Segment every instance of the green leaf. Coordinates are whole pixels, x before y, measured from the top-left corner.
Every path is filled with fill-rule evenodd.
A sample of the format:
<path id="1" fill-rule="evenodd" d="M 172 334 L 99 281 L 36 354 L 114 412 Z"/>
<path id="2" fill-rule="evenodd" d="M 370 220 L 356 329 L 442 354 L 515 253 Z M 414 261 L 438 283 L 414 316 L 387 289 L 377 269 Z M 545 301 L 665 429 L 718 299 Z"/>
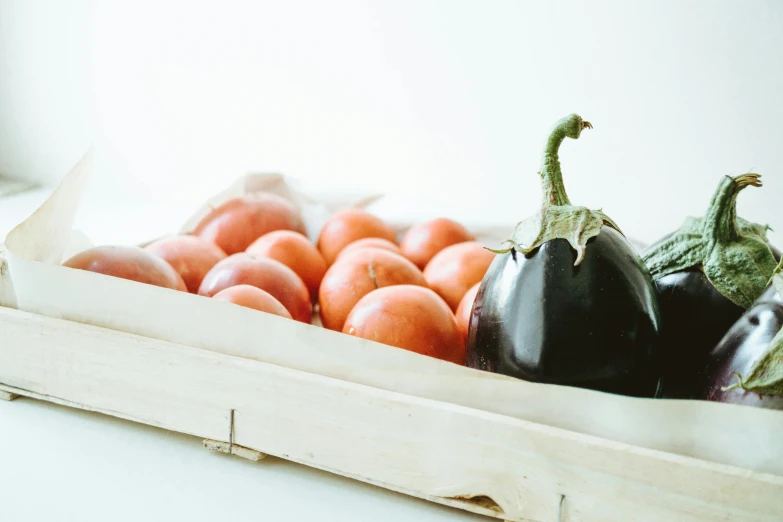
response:
<path id="1" fill-rule="evenodd" d="M 654 245 L 645 251 L 642 257 L 653 278 L 657 279 L 666 275 L 700 265 L 707 254 L 707 244 L 700 233 L 696 234 L 691 232 L 686 228 L 685 232 L 680 231 Z"/>
<path id="2" fill-rule="evenodd" d="M 774 270 L 771 279 L 772 284 L 774 285 L 778 293 L 783 297 L 783 257 L 780 262 Z"/>
<path id="3" fill-rule="evenodd" d="M 739 193 L 747 186 L 761 187 L 760 174 L 749 173 L 734 177 L 724 176 L 716 189 L 705 216 L 700 218 L 688 217 L 676 232 L 652 245 L 642 256 L 654 279 L 658 279 L 669 274 L 691 268 L 700 268 L 714 287 L 724 296 L 740 307 L 747 308 L 765 291 L 776 263 L 767 239 L 768 226 L 753 223 L 736 216 L 736 200 Z"/>
<path id="4" fill-rule="evenodd" d="M 590 239 L 597 236 L 604 225 L 610 226 L 622 234 L 618 226 L 600 210 L 592 210 L 571 205 L 546 206 L 536 214 L 518 223 L 510 241 L 516 250 L 525 254 L 529 253 L 548 241 L 559 238 L 566 239 L 577 254 L 575 266 L 583 261 L 586 244 Z"/>
<path id="5" fill-rule="evenodd" d="M 718 243 L 712 248 L 704 262 L 703 270 L 708 279 L 720 293 L 739 306 L 747 308 L 763 293 L 767 286 L 776 263 L 766 242 L 750 235 L 746 235 L 738 241 L 727 243 Z"/>
<path id="6" fill-rule="evenodd" d="M 745 379 L 737 373 L 737 383 L 722 389 L 725 391 L 737 388 L 760 395 L 777 396 L 783 396 L 783 330 L 782 328 L 771 342 L 767 350 L 753 367 Z"/>

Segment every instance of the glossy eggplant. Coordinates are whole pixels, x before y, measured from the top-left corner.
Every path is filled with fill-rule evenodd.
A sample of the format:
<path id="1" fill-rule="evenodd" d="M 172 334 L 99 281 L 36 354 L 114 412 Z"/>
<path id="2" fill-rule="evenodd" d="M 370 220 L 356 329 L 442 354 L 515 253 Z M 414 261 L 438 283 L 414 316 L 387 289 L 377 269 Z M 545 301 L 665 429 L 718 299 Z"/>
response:
<path id="1" fill-rule="evenodd" d="M 776 252 L 766 240 L 766 227 L 745 221 L 736 215 L 736 196 L 747 186 L 761 186 L 760 175 L 745 174 L 733 178 L 727 176 L 722 179 L 703 218 L 688 218 L 680 229 L 660 240 L 645 251 L 643 258 L 655 279 L 662 322 L 661 339 L 661 396 L 665 398 L 691 398 L 698 391 L 697 374 L 704 365 L 707 356 L 764 290 L 776 265 Z"/>
<path id="2" fill-rule="evenodd" d="M 481 284 L 472 310 L 468 339 L 468 366 L 536 382 L 572 386 L 631 396 L 654 397 L 659 378 L 656 355 L 660 319 L 658 312 L 653 281 L 642 260 L 614 223 L 602 212 L 571 205 L 564 191 L 557 150 L 565 137 L 578 138 L 582 129 L 591 126 L 576 115 L 572 115 L 556 123 L 547 143 L 540 173 L 544 195 L 542 211 L 518 225 L 507 249 L 499 250 Z"/>
<path id="3" fill-rule="evenodd" d="M 699 372 L 698 381 L 700 386 L 690 398 L 739 404 L 774 409 L 783 410 L 783 396 L 766 395 L 743 389 L 739 386 L 734 386 L 740 377 L 750 375 L 753 369 L 768 352 L 775 337 L 780 333 L 783 326 L 783 299 L 775 287 L 771 286 L 733 326 L 709 355 L 703 369 Z"/>
<path id="4" fill-rule="evenodd" d="M 709 354 L 696 380 L 697 385 L 691 398 L 746 405 L 771 409 L 783 410 L 783 261 L 773 271 L 772 283 L 748 310 L 731 328 L 716 347 Z"/>

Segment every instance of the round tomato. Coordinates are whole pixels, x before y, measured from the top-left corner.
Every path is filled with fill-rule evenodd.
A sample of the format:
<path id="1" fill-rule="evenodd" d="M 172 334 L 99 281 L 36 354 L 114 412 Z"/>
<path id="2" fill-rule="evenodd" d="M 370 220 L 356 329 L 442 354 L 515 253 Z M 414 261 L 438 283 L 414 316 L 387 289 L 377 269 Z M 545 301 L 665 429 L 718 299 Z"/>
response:
<path id="1" fill-rule="evenodd" d="M 439 252 L 445 248 L 455 244 L 475 240 L 475 236 L 468 231 L 464 226 L 450 219 L 444 218 L 439 218 L 430 221 L 412 226 L 403 237 L 400 247 L 403 254 L 420 268 L 424 269 L 430 260 Z"/>
<path id="2" fill-rule="evenodd" d="M 345 322 L 343 333 L 382 343 L 459 364 L 465 364 L 466 346 L 453 313 L 445 301 L 430 289 L 411 285 L 398 285 L 375 290 L 364 296 L 355 306 Z"/>
<path id="3" fill-rule="evenodd" d="M 424 276 L 429 287 L 435 291 L 455 310 L 470 287 L 481 281 L 494 258 L 494 254 L 485 249 L 480 243 L 473 241 L 455 244 L 444 249 L 434 256 L 424 269 Z"/>
<path id="4" fill-rule="evenodd" d="M 322 323 L 325 327 L 332 330 L 341 331 L 348 315 L 356 303 L 365 295 L 378 288 L 401 284 L 426 285 L 423 275 L 415 265 L 400 255 L 377 248 L 364 248 L 348 254 L 338 260 L 328 270 L 322 282 L 319 292 L 319 300 Z"/>
<path id="5" fill-rule="evenodd" d="M 227 256 L 218 246 L 199 237 L 187 235 L 178 235 L 163 238 L 155 241 L 144 247 L 148 251 L 156 255 L 171 265 L 182 278 L 189 292 L 196 294 L 205 274 L 218 262 Z"/>
<path id="6" fill-rule="evenodd" d="M 325 224 L 319 236 L 318 246 L 328 265 L 332 264 L 341 250 L 349 244 L 360 239 L 373 237 L 385 239 L 396 244 L 396 235 L 393 229 L 377 217 L 361 209 L 349 209 L 335 214 Z"/>
<path id="7" fill-rule="evenodd" d="M 309 293 L 306 286 L 299 276 L 290 268 L 276 260 L 262 257 L 255 257 L 242 252 L 225 258 L 214 266 L 205 277 L 199 290 L 199 294 L 210 297 L 227 288 L 244 284 L 250 285 L 261 289 L 269 293 L 283 305 L 295 320 L 310 324 L 312 319 L 312 308 Z"/>
<path id="8" fill-rule="evenodd" d="M 195 230 L 195 234 L 217 245 L 228 255 L 245 251 L 250 244 L 258 238 L 269 232 L 277 230 L 292 230 L 306 235 L 306 230 L 301 216 L 297 208 L 289 201 L 275 194 L 264 192 L 260 192 L 228 200 L 214 209 L 200 221 Z"/>
<path id="9" fill-rule="evenodd" d="M 130 246 L 97 246 L 81 252 L 64 262 L 62 266 L 94 272 L 152 285 L 176 290 L 187 291 L 186 285 L 178 273 L 166 262 L 150 252 L 138 247 Z"/>
<path id="10" fill-rule="evenodd" d="M 239 305 L 245 307 L 292 319 L 291 315 L 285 307 L 276 299 L 272 295 L 265 291 L 250 285 L 237 285 L 223 290 L 214 295 L 213 299 L 224 301 Z"/>
<path id="11" fill-rule="evenodd" d="M 364 238 L 351 242 L 340 251 L 337 257 L 339 259 L 348 253 L 365 248 L 378 248 L 402 255 L 402 253 L 399 246 L 392 242 L 386 239 L 373 237 L 371 238 Z"/>
<path id="12" fill-rule="evenodd" d="M 304 282 L 310 292 L 310 296 L 314 302 L 318 297 L 318 289 L 326 271 L 326 262 L 316 247 L 304 235 L 288 230 L 277 230 L 262 236 L 254 241 L 247 249 L 247 253 L 254 256 L 271 258 L 281 262 L 295 272 Z"/>

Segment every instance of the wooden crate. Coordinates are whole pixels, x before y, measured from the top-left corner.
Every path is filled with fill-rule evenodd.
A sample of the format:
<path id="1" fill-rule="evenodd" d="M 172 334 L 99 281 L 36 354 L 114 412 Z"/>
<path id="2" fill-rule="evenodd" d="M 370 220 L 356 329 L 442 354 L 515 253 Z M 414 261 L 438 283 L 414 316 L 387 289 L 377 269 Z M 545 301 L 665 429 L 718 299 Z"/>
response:
<path id="1" fill-rule="evenodd" d="M 59 266 L 89 167 L 89 154 L 66 178 L 51 198 L 17 229 L 13 282 L 0 247 L 0 398 L 12 399 L 20 395 L 123 418 L 203 438 L 205 447 L 258 461 L 268 454 L 408 494 L 503 520 L 546 522 L 783 521 L 783 475 L 782 416 L 776 412 L 723 404 L 633 399 L 572 388 L 534 384 L 475 370 L 200 297 Z"/>
<path id="2" fill-rule="evenodd" d="M 779 521 L 783 519 L 783 477 L 765 474 L 618 443 L 448 403 L 423 399 L 238 357 L 7 308 L 0 308 L 0 389 L 7 399 L 19 395 L 102 413 L 208 439 L 207 446 L 257 460 L 269 454 L 443 504 L 504 520 L 545 522 L 564 521 Z"/>

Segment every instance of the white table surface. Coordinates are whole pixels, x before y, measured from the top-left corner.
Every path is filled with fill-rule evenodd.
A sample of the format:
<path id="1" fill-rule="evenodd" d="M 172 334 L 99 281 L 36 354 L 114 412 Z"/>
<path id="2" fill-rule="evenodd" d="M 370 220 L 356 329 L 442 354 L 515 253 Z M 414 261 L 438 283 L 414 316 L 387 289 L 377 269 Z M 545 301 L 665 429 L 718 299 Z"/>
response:
<path id="1" fill-rule="evenodd" d="M 204 450 L 200 439 L 94 413 L 90 413 L 24 398 L 11 402 L 0 401 L 0 521 L 7 522 L 189 521 L 308 520 L 351 522 L 488 520 L 482 517 L 410 497 L 272 457 L 257 463 Z M 48 194 L 48 190 L 39 190 L 0 199 L 0 237 L 4 238 L 8 230 L 31 213 Z"/>

